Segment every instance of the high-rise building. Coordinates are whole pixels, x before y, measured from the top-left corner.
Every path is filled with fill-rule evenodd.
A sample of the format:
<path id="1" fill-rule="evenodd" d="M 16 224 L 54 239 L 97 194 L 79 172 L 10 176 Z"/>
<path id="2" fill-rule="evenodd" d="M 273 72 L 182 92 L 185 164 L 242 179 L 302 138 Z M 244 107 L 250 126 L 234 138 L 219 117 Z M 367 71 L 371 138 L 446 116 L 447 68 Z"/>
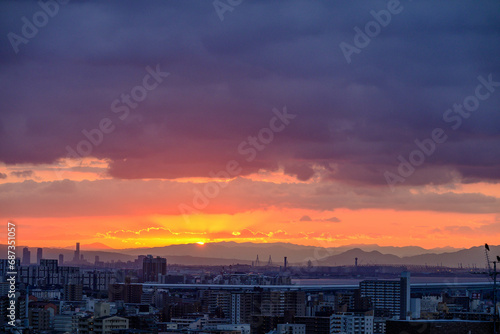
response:
<path id="1" fill-rule="evenodd" d="M 410 272 L 402 272 L 400 280 L 367 280 L 360 282 L 361 297 L 369 297 L 377 316 L 392 317 L 398 317 L 404 320 L 408 315 L 410 311 Z"/>
<path id="2" fill-rule="evenodd" d="M 250 323 L 252 314 L 260 313 L 256 306 L 258 301 L 254 300 L 255 293 L 249 292 L 241 292 L 237 293 L 231 293 L 231 324 L 246 324 Z"/>
<path id="3" fill-rule="evenodd" d="M 150 255 L 149 255 L 143 259 L 143 278 L 144 282 L 157 282 L 159 279 L 159 275 L 166 275 L 166 269 L 167 263 L 165 258 L 158 257 L 154 258 Z"/>
<path id="4" fill-rule="evenodd" d="M 401 274 L 400 283 L 401 290 L 400 297 L 400 320 L 409 320 L 411 313 L 411 309 L 410 304 L 411 306 L 410 287 L 410 273 L 406 271 Z"/>
<path id="5" fill-rule="evenodd" d="M 73 263 L 74 262 L 76 263 L 80 261 L 80 244 L 78 241 L 76 244 L 76 249 L 74 253 Z"/>
<path id="6" fill-rule="evenodd" d="M 30 265 L 30 261 L 31 253 L 27 247 L 26 246 L 23 250 L 23 252 L 22 265 L 26 266 Z"/>
<path id="7" fill-rule="evenodd" d="M 63 254 L 59 254 L 59 266 L 62 266 L 64 263 L 64 256 Z"/>
<path id="8" fill-rule="evenodd" d="M 40 260 L 42 259 L 43 255 L 43 250 L 42 248 L 38 248 L 37 251 L 37 264 L 40 265 Z"/>
<path id="9" fill-rule="evenodd" d="M 360 282 L 361 297 L 368 297 L 371 299 L 371 303 L 375 311 L 375 316 L 394 317 L 400 315 L 401 281 L 393 280 L 365 280 L 365 281 Z"/>

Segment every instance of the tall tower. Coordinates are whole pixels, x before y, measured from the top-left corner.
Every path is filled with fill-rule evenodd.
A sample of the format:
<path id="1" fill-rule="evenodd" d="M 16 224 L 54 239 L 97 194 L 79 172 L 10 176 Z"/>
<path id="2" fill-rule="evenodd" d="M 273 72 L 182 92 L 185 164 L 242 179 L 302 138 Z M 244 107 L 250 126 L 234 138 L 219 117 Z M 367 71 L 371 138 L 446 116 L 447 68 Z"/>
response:
<path id="1" fill-rule="evenodd" d="M 258 267 L 256 266 L 260 266 L 259 256 L 257 255 L 255 262 L 255 266 Z"/>
<path id="2" fill-rule="evenodd" d="M 406 320 L 409 315 L 410 309 L 410 301 L 411 303 L 410 294 L 410 272 L 404 271 L 406 272 L 402 272 L 400 280 L 400 320 Z"/>
<path id="3" fill-rule="evenodd" d="M 78 241 L 76 244 L 76 249 L 74 253 L 74 257 L 73 261 L 75 262 L 79 262 L 80 260 L 80 244 Z"/>
<path id="4" fill-rule="evenodd" d="M 26 246 L 23 250 L 23 253 L 22 264 L 26 266 L 30 265 L 30 261 L 31 253 L 27 247 Z"/>
<path id="5" fill-rule="evenodd" d="M 272 266 L 272 260 L 271 255 L 269 255 L 269 259 L 267 264 L 268 266 Z"/>
<path id="6" fill-rule="evenodd" d="M 42 248 L 38 248 L 37 251 L 37 264 L 40 265 L 40 260 L 42 259 L 43 255 L 43 250 Z"/>
<path id="7" fill-rule="evenodd" d="M 63 254 L 59 254 L 59 266 L 62 266 L 64 263 L 64 256 Z"/>

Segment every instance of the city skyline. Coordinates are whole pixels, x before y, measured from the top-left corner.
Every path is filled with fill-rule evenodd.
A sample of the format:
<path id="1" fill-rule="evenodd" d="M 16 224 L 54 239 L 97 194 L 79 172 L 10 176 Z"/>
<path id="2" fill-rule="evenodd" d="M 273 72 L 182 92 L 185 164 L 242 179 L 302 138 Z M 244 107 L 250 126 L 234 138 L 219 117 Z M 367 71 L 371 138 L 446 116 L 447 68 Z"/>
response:
<path id="1" fill-rule="evenodd" d="M 32 247 L 66 247 L 77 242 L 85 244 L 101 243 L 115 249 L 155 247 L 177 244 L 222 242 L 285 243 L 322 247 L 368 244 L 401 247 L 405 246 L 469 248 L 500 239 L 500 122 L 500 85 L 498 1 L 447 3 L 400 1 L 367 1 L 330 4 L 297 0 L 285 4 L 244 2 L 225 10 L 210 3 L 184 2 L 75 2 L 49 7 L 36 2 L 1 2 L 0 27 L 3 37 L 0 58 L 1 109 L 0 114 L 0 219 L 17 223 L 17 244 Z M 47 22 L 37 22 L 45 14 Z"/>

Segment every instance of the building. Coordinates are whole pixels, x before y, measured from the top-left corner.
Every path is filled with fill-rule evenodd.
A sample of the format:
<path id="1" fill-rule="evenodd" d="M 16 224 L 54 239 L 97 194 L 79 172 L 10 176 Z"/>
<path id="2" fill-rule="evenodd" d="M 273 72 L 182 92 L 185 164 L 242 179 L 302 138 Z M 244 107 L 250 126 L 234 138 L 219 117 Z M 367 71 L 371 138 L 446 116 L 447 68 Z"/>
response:
<path id="1" fill-rule="evenodd" d="M 440 334 L 444 333 L 463 334 L 467 334 L 471 333 L 478 334 L 489 334 L 493 333 L 493 322 L 489 321 L 474 321 L 458 320 L 454 319 L 455 320 L 390 320 L 386 321 L 387 329 L 386 333 L 396 333 L 419 334 Z"/>
<path id="2" fill-rule="evenodd" d="M 11 307 L 11 299 L 5 293 L 0 296 L 0 326 L 5 325 L 10 319 L 6 317 L 11 312 L 8 307 Z M 20 296 L 15 298 L 15 309 L 16 319 L 24 320 L 26 317 L 26 297 L 22 295 L 18 295 Z"/>
<path id="3" fill-rule="evenodd" d="M 399 281 L 397 280 L 367 280 L 360 282 L 361 297 L 368 297 L 371 299 L 371 303 L 375 311 L 375 316 L 396 317 L 403 319 L 410 315 L 410 274 L 407 272 L 403 272 Z"/>
<path id="4" fill-rule="evenodd" d="M 22 265 L 27 266 L 31 265 L 30 264 L 30 261 L 31 253 L 27 247 L 26 247 L 24 248 L 23 249 L 23 254 L 22 261 Z"/>
<path id="5" fill-rule="evenodd" d="M 62 266 L 64 263 L 64 256 L 63 254 L 59 254 L 59 266 Z"/>
<path id="6" fill-rule="evenodd" d="M 119 301 L 123 301 L 126 303 L 141 303 L 141 297 L 143 292 L 141 284 L 132 284 L 126 283 L 124 284 L 109 284 L 108 289 L 108 298 L 110 302 Z"/>
<path id="7" fill-rule="evenodd" d="M 110 316 L 98 317 L 86 316 L 88 317 L 83 317 L 78 320 L 78 333 L 81 334 L 99 333 L 102 334 L 110 334 L 122 329 L 129 329 L 129 323 L 128 319 L 122 317 L 114 316 Z"/>
<path id="8" fill-rule="evenodd" d="M 85 271 L 81 276 L 81 281 L 84 288 L 90 289 L 94 291 L 104 291 L 108 290 L 108 285 L 112 282 L 113 278 L 115 278 L 114 274 L 110 271 L 106 270 L 95 270 L 91 271 Z"/>
<path id="9" fill-rule="evenodd" d="M 294 318 L 294 324 L 301 324 L 305 325 L 306 329 L 306 334 L 329 334 L 334 333 L 334 324 L 335 320 L 333 315 L 328 317 L 316 317 L 318 316 L 310 317 L 302 316 Z"/>
<path id="10" fill-rule="evenodd" d="M 11 264 L 8 262 L 13 260 L 5 259 L 0 259 L 0 277 L 3 276 L 7 275 L 7 272 L 11 272 L 10 268 L 9 268 Z M 16 258 L 14 261 L 15 265 L 14 263 L 15 268 L 19 268 L 21 264 L 21 263 L 20 259 Z"/>
<path id="11" fill-rule="evenodd" d="M 419 298 L 411 298 L 410 303 L 411 318 L 414 319 L 420 319 L 421 317 L 421 299 Z"/>
<path id="12" fill-rule="evenodd" d="M 74 263 L 78 263 L 79 262 L 81 258 L 80 253 L 80 243 L 76 243 L 76 249 L 74 253 L 73 263 L 74 261 Z"/>
<path id="13" fill-rule="evenodd" d="M 277 327 L 277 331 L 276 329 L 277 334 L 306 334 L 306 325 L 302 324 L 278 324 Z"/>
<path id="14" fill-rule="evenodd" d="M 403 320 L 409 319 L 411 315 L 411 310 L 410 287 L 410 273 L 406 271 L 401 274 L 400 283 L 400 319 Z"/>
<path id="15" fill-rule="evenodd" d="M 143 282 L 158 282 L 160 277 L 159 275 L 166 276 L 166 269 L 167 263 L 165 258 L 158 257 L 154 258 L 150 255 L 149 255 L 143 259 Z"/>
<path id="16" fill-rule="evenodd" d="M 275 316 L 285 316 L 287 313 L 295 316 L 305 316 L 306 303 L 305 301 L 306 297 L 304 291 L 269 290 L 265 290 L 256 295 L 260 297 L 260 301 L 255 301 L 255 305 L 260 308 L 260 312 L 262 315 Z"/>
<path id="17" fill-rule="evenodd" d="M 217 325 L 216 328 L 217 330 L 222 331 L 237 331 L 241 333 L 242 334 L 250 334 L 250 324 L 225 324 L 221 325 Z M 306 334 L 304 333 L 296 333 L 299 334 Z"/>
<path id="18" fill-rule="evenodd" d="M 39 331 L 48 330 L 52 330 L 54 326 L 54 318 L 57 313 L 57 306 L 51 303 L 47 302 L 40 302 L 36 301 L 34 302 L 30 302 L 28 308 L 29 325 L 34 329 Z"/>
<path id="19" fill-rule="evenodd" d="M 239 293 L 231 293 L 231 324 L 246 324 L 250 323 L 252 314 L 259 313 L 255 309 L 254 293 L 247 292 L 243 292 Z"/>
<path id="20" fill-rule="evenodd" d="M 101 317 L 109 316 L 110 314 L 110 305 L 109 303 L 101 302 L 96 302 L 94 306 L 94 316 L 98 318 Z"/>
<path id="21" fill-rule="evenodd" d="M 281 324 L 291 322 L 292 319 L 285 319 L 285 317 L 273 316 L 257 315 L 253 315 L 250 324 L 251 334 L 266 334 L 275 329 L 276 329 L 278 324 Z M 325 334 L 330 334 L 326 332 L 325 332 Z"/>
<path id="22" fill-rule="evenodd" d="M 332 315 L 334 319 L 334 328 L 332 333 L 355 334 L 374 334 L 374 319 L 373 315 L 368 314 L 347 312 L 346 313 L 336 314 Z"/>
<path id="23" fill-rule="evenodd" d="M 75 328 L 74 327 L 74 323 L 76 319 L 76 316 L 71 313 L 67 313 L 69 314 L 61 314 L 55 315 L 54 320 L 54 330 L 55 332 L 66 333 L 72 333 Z"/>
<path id="24" fill-rule="evenodd" d="M 59 269 L 58 260 L 52 259 L 40 259 L 39 263 L 37 263 L 41 266 L 45 267 L 52 273 L 58 273 Z"/>
<path id="25" fill-rule="evenodd" d="M 43 255 L 43 248 L 37 248 L 37 264 L 40 265 L 40 260 L 42 259 Z"/>
<path id="26" fill-rule="evenodd" d="M 65 302 L 66 301 L 81 301 L 83 298 L 83 285 L 81 284 L 65 284 L 64 287 L 63 294 Z"/>
<path id="27" fill-rule="evenodd" d="M 232 298 L 231 292 L 227 291 L 219 290 L 214 290 L 210 291 L 203 291 L 201 295 L 202 309 L 203 312 L 213 314 L 217 314 L 222 317 L 226 317 L 229 318 L 232 314 L 231 298 Z"/>

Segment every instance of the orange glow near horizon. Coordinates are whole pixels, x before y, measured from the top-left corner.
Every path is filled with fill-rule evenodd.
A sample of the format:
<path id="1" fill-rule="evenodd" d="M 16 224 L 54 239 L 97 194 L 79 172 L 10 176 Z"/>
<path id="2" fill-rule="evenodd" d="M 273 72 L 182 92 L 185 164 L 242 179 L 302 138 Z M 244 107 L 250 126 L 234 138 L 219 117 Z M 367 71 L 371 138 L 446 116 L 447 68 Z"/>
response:
<path id="1" fill-rule="evenodd" d="M 186 222 L 182 216 L 152 216 L 147 218 L 114 216 L 102 217 L 85 217 L 21 218 L 15 221 L 18 227 L 18 245 L 34 247 L 67 247 L 78 241 L 84 244 L 101 243 L 115 249 L 146 247 L 156 247 L 177 244 L 202 244 L 225 241 L 266 243 L 281 242 L 322 247 L 332 247 L 363 244 L 377 244 L 381 246 L 419 246 L 425 248 L 443 247 L 448 246 L 459 248 L 481 245 L 486 240 L 491 240 L 496 232 L 488 230 L 488 225 L 496 217 L 485 214 L 456 214 L 419 211 L 415 212 L 384 210 L 354 210 L 340 209 L 330 213 L 299 210 L 275 210 L 247 212 L 233 215 L 200 215 L 190 217 L 190 223 Z M 333 216 L 337 217 L 341 222 L 331 222 L 327 219 Z M 300 221 L 303 216 L 311 217 L 311 221 Z"/>

